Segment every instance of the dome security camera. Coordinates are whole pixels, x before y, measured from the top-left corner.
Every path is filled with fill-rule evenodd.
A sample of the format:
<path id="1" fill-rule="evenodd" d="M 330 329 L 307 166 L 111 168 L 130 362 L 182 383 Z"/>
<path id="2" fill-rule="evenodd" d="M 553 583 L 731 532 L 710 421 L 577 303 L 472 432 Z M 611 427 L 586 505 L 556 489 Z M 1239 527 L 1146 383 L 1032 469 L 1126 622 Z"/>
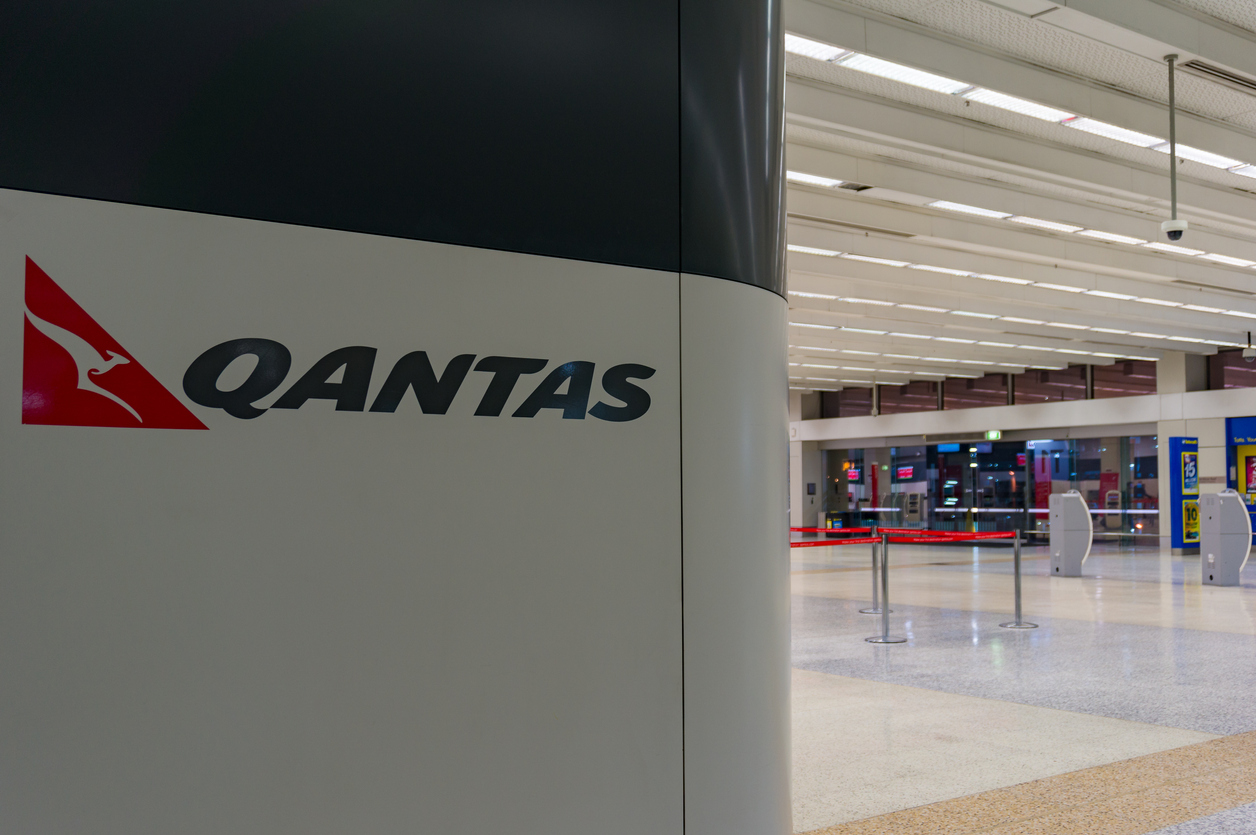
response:
<path id="1" fill-rule="evenodd" d="M 1256 347 L 1249 346 L 1242 350 L 1242 356 L 1245 361 L 1249 363 L 1256 361 Z"/>
<path id="2" fill-rule="evenodd" d="M 1188 228 L 1188 222 L 1178 219 L 1164 221 L 1161 225 L 1161 231 L 1165 233 L 1168 239 L 1173 242 L 1180 241 Z"/>

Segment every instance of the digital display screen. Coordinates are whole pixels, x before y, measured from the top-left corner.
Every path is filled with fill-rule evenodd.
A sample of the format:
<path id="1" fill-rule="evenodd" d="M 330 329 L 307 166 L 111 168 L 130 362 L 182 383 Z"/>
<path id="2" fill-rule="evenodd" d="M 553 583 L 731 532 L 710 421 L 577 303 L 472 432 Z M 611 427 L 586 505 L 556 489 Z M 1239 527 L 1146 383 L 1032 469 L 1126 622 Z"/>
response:
<path id="1" fill-rule="evenodd" d="M 846 471 L 849 482 L 860 482 L 862 478 L 862 473 L 860 468 L 851 468 Z"/>
<path id="2" fill-rule="evenodd" d="M 900 481 L 909 481 L 914 479 L 914 466 L 901 466 L 896 468 L 896 479 Z"/>
<path id="3" fill-rule="evenodd" d="M 1027 453 L 1018 453 L 1016 456 L 1016 460 L 1017 466 L 1026 466 L 1027 462 Z"/>
<path id="4" fill-rule="evenodd" d="M 937 445 L 937 452 L 942 453 L 952 453 L 960 451 L 960 445 L 957 443 L 949 443 L 947 444 L 941 444 Z"/>

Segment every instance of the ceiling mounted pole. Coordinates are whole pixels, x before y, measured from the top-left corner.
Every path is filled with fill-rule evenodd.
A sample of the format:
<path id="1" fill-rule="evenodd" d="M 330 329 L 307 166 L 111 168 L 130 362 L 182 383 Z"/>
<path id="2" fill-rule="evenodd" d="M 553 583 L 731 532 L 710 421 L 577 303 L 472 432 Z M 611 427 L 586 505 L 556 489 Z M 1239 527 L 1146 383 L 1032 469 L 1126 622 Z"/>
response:
<path id="1" fill-rule="evenodd" d="M 1176 220 L 1178 215 L 1176 160 L 1176 116 L 1175 93 L 1175 65 L 1178 55 L 1172 54 L 1164 57 L 1168 64 L 1169 129 L 1169 145 L 1171 196 L 1171 219 Z"/>

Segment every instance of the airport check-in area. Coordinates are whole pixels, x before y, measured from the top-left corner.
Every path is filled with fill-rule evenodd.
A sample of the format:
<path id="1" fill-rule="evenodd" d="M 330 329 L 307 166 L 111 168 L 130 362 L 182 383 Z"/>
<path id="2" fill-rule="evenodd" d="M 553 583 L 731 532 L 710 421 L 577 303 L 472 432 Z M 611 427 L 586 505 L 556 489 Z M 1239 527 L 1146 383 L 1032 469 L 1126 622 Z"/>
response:
<path id="1" fill-rule="evenodd" d="M 164 5 L 121 1 L 0 8 L 0 452 L 0 832 L 159 835 L 519 832 L 540 835 L 1196 835 L 1256 831 L 1256 577 L 1250 564 L 1256 485 L 1256 7 L 1230 0 L 484 0 L 362 5 L 345 0 Z"/>

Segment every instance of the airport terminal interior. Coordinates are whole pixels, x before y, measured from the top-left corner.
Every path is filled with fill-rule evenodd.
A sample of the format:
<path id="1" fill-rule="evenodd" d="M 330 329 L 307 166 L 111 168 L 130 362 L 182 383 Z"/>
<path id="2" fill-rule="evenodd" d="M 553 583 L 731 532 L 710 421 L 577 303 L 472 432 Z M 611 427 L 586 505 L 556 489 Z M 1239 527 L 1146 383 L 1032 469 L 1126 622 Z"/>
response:
<path id="1" fill-rule="evenodd" d="M 0 788 L 0 835 L 790 835 L 1256 835 L 1256 400 L 1256 0 L 241 0 L 219 2 L 0 2 Z"/>
<path id="2" fill-rule="evenodd" d="M 793 826 L 796 833 L 996 833 L 1000 835 L 1256 833 L 1256 569 L 1245 567 L 1256 500 L 1256 321 L 1256 4 L 1239 0 L 789 0 L 785 3 L 791 500 Z M 1078 541 L 1062 528 L 1075 510 Z"/>

